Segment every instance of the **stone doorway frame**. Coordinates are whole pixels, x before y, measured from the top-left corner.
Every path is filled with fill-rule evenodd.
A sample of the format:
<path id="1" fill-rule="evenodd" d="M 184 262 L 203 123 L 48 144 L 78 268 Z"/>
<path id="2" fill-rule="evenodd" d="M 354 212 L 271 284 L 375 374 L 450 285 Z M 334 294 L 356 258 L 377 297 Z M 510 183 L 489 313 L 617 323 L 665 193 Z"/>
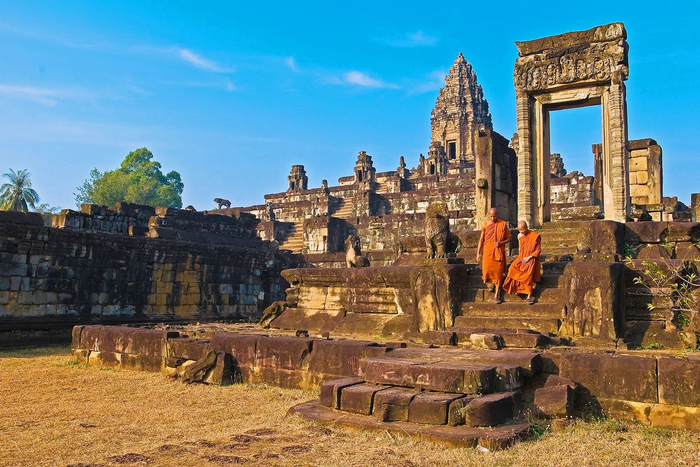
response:
<path id="1" fill-rule="evenodd" d="M 603 167 L 601 172 L 602 202 L 605 218 L 625 223 L 629 215 L 630 206 L 628 156 L 628 136 L 625 81 L 628 75 L 628 46 L 626 42 L 626 32 L 622 23 L 614 23 L 584 31 L 572 32 L 525 42 L 516 42 L 519 53 L 514 72 L 516 95 L 518 146 L 518 218 L 537 228 L 550 220 L 550 111 L 596 105 L 600 105 L 602 114 Z"/>

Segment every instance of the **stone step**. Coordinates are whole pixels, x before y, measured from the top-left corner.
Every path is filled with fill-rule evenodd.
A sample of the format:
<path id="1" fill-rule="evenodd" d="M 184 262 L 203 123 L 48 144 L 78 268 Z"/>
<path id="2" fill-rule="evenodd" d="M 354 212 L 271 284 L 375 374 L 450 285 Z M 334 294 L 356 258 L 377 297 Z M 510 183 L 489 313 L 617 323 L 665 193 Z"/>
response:
<path id="1" fill-rule="evenodd" d="M 528 305 L 523 302 L 507 302 L 499 304 L 492 302 L 466 302 L 462 304 L 462 312 L 463 316 L 478 317 L 497 317 L 540 318 L 550 318 L 561 319 L 564 309 L 564 305 L 560 303 L 536 303 L 533 305 Z"/>
<path id="2" fill-rule="evenodd" d="M 557 334 L 561 325 L 561 320 L 553 318 L 514 317 L 492 317 L 470 316 L 457 316 L 455 319 L 455 326 L 482 328 L 496 328 L 501 327 L 505 328 L 528 329 L 543 333 L 548 333 Z"/>
<path id="3" fill-rule="evenodd" d="M 288 416 L 296 414 L 309 421 L 363 431 L 375 431 L 379 433 L 390 433 L 400 436 L 409 436 L 413 439 L 438 443 L 453 448 L 474 448 L 478 445 L 493 451 L 507 448 L 528 437 L 529 423 L 525 422 L 511 423 L 489 428 L 461 426 L 435 426 L 409 422 L 384 422 L 375 417 L 351 414 L 323 406 L 318 399 L 297 405 L 289 409 Z"/>
<path id="4" fill-rule="evenodd" d="M 532 291 L 537 303 L 565 303 L 564 288 L 545 288 L 537 284 L 538 286 Z M 482 302 L 493 303 L 496 292 L 491 292 L 486 289 L 471 289 L 463 292 L 463 299 L 465 303 L 470 302 Z M 507 303 L 524 303 L 526 295 L 513 295 L 506 293 L 501 293 L 501 298 Z"/>
<path id="5" fill-rule="evenodd" d="M 492 334 L 500 336 L 504 347 L 513 348 L 539 348 L 548 346 L 553 344 L 558 345 L 547 335 L 527 329 L 497 328 L 474 328 L 458 326 L 454 326 L 448 329 L 455 333 L 457 345 L 469 344 L 471 341 L 470 335 L 475 334 Z"/>
<path id="6" fill-rule="evenodd" d="M 541 279 L 536 288 L 544 289 L 551 288 L 564 288 L 564 282 L 563 275 L 554 273 L 550 274 L 546 272 L 554 268 L 546 268 L 543 262 L 543 269 L 546 273 L 541 274 Z M 481 270 L 477 270 L 469 275 L 465 289 L 479 288 L 477 289 L 486 289 L 486 285 L 481 278 Z"/>

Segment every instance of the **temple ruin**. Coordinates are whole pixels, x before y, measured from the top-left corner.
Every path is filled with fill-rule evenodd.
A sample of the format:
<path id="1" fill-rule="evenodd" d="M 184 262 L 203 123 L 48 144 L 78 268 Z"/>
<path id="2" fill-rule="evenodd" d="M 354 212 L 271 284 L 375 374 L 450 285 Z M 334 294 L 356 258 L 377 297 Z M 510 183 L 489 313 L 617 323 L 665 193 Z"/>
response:
<path id="1" fill-rule="evenodd" d="M 627 34 L 622 22 L 518 43 L 515 67 L 517 132 L 509 141 L 494 130 L 486 99 L 473 68 L 460 52 L 450 69 L 430 117 L 431 139 L 410 169 L 402 155 L 395 171 L 376 172 L 372 155 L 363 150 L 336 185 L 311 188 L 303 164 L 292 165 L 285 191 L 265 195 L 262 205 L 199 212 L 119 203 L 116 207 L 83 205 L 81 211 L 65 210 L 46 228 L 37 214 L 0 212 L 0 329 L 8 341 L 26 339 L 25 331 L 72 330 L 72 354 L 78 361 L 115 368 L 159 371 L 181 381 L 214 384 L 255 383 L 320 390 L 320 399 L 297 405 L 289 411 L 314 421 L 396 432 L 453 446 L 504 448 L 527 436 L 527 413 L 536 417 L 572 417 L 586 410 L 658 427 L 700 429 L 700 312 L 679 304 L 670 284 L 649 283 L 649 263 L 688 279 L 700 264 L 699 194 L 693 194 L 690 207 L 663 193 L 662 146 L 653 139 L 628 139 L 625 84 L 629 74 Z M 482 279 L 476 252 L 482 224 L 493 206 L 514 230 L 505 252 L 511 262 L 518 253 L 516 222 L 525 219 L 541 235 L 542 278 L 534 290 L 534 305 L 510 295 L 499 305 Z M 601 140 L 591 142 L 594 174 L 567 171 L 565 154 L 550 154 L 549 115 L 555 110 L 600 104 L 602 115 Z M 696 298 L 699 288 L 692 285 L 687 293 Z M 267 310 L 261 326 L 251 325 Z"/>

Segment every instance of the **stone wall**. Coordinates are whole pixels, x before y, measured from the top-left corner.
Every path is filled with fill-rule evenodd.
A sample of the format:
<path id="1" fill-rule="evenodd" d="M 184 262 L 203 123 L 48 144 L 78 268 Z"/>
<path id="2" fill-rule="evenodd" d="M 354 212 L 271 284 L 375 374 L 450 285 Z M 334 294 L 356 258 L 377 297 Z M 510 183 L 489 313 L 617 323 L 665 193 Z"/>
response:
<path id="1" fill-rule="evenodd" d="M 0 212 L 0 329 L 16 329 L 24 327 L 44 328 L 84 322 L 134 322 L 176 320 L 194 321 L 211 320 L 244 320 L 260 312 L 272 301 L 283 299 L 286 284 L 280 276 L 280 271 L 290 266 L 285 255 L 270 248 L 269 244 L 255 237 L 250 238 L 208 234 L 175 229 L 177 214 L 169 213 L 157 219 L 169 219 L 173 221 L 168 228 L 154 227 L 149 232 L 170 232 L 157 238 L 44 227 L 39 215 L 18 222 L 18 213 Z M 233 227 L 230 221 L 221 222 L 222 226 Z M 100 224 L 93 219 L 92 226 Z"/>

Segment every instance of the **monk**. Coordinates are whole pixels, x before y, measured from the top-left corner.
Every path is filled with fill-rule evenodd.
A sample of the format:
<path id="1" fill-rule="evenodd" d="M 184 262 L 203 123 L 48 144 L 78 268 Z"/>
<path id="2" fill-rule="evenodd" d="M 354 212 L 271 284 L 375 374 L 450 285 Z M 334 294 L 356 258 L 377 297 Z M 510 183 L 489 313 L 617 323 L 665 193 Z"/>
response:
<path id="1" fill-rule="evenodd" d="M 527 294 L 526 303 L 530 305 L 535 303 L 532 293 L 534 283 L 540 282 L 540 266 L 541 240 L 540 235 L 528 229 L 528 224 L 524 221 L 519 221 L 518 226 L 519 254 L 515 261 L 511 264 L 508 274 L 503 286 L 504 290 L 511 294 Z"/>
<path id="2" fill-rule="evenodd" d="M 487 285 L 490 291 L 495 291 L 494 303 L 498 304 L 502 303 L 500 296 L 500 292 L 506 267 L 506 260 L 505 245 L 509 243 L 511 238 L 511 234 L 507 222 L 499 219 L 497 209 L 492 207 L 489 211 L 489 220 L 481 227 L 481 234 L 477 250 L 477 262 L 481 262 L 483 251 L 482 275 L 482 279 Z"/>

